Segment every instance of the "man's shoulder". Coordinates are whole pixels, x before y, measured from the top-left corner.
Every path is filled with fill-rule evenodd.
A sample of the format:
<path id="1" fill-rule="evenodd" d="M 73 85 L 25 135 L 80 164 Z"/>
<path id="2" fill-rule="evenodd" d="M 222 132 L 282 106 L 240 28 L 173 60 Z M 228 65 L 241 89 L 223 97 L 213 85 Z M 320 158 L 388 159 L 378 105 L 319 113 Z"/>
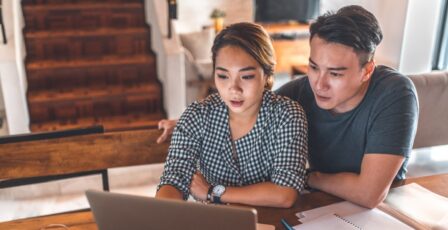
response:
<path id="1" fill-rule="evenodd" d="M 386 66 L 377 66 L 372 77 L 372 82 L 374 91 L 375 91 L 383 96 L 400 94 L 401 93 L 407 93 L 416 94 L 416 91 L 414 85 L 410 79 L 406 76 L 400 73 L 394 69 Z"/>
<path id="2" fill-rule="evenodd" d="M 385 86 L 395 87 L 399 85 L 405 86 L 408 87 L 412 86 L 412 81 L 406 76 L 400 73 L 396 70 L 392 68 L 385 66 L 379 65 L 381 66 L 376 67 L 376 68 L 372 77 L 373 82 L 377 82 Z"/>
<path id="3" fill-rule="evenodd" d="M 281 87 L 274 92 L 279 95 L 288 97 L 294 100 L 297 100 L 299 95 L 298 93 L 304 93 L 306 88 L 309 84 L 308 77 L 306 76 L 302 76 L 294 79 L 286 83 Z"/>

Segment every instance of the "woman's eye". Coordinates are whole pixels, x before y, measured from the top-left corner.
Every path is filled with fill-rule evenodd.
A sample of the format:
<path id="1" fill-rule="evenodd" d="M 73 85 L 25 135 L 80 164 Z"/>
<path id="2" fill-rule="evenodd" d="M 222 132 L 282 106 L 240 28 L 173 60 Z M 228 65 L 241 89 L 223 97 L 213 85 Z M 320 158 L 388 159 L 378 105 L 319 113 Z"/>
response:
<path id="1" fill-rule="evenodd" d="M 218 74 L 217 73 L 217 77 L 221 79 L 227 79 L 227 76 L 226 75 Z"/>
<path id="2" fill-rule="evenodd" d="M 256 76 L 254 75 L 245 75 L 241 77 L 243 78 L 241 79 L 248 80 L 252 79 Z"/>

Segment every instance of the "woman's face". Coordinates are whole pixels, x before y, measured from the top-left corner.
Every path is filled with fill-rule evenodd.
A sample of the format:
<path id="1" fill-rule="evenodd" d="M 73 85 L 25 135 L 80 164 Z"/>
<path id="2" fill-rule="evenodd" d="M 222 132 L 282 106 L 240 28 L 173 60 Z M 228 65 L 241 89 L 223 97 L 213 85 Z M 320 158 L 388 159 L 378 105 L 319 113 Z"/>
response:
<path id="1" fill-rule="evenodd" d="M 247 115 L 254 115 L 258 114 L 267 77 L 265 77 L 263 69 L 258 62 L 241 48 L 237 46 L 225 46 L 218 51 L 215 62 L 215 83 L 218 91 L 225 104 L 228 106 L 230 115 L 246 116 Z"/>

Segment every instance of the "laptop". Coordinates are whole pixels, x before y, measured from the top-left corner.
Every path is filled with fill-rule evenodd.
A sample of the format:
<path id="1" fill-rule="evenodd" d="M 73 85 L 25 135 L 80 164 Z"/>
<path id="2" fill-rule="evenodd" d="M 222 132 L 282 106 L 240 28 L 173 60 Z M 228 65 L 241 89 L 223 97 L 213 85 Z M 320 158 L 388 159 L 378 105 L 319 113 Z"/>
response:
<path id="1" fill-rule="evenodd" d="M 212 229 L 223 230 L 232 229 L 257 230 L 257 213 L 255 209 L 251 208 L 239 207 L 223 205 L 207 205 L 199 203 L 173 200 L 160 199 L 131 195 L 120 194 L 100 191 L 88 190 L 86 194 L 89 203 L 99 230 L 121 230 L 125 229 L 140 230 L 146 230 L 155 229 L 160 230 L 191 229 L 199 230 Z"/>

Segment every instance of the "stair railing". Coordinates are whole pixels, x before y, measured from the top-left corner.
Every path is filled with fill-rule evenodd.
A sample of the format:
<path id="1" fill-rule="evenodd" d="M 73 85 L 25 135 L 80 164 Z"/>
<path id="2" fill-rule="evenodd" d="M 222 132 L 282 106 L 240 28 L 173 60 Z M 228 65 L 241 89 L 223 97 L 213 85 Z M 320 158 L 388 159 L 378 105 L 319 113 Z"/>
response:
<path id="1" fill-rule="evenodd" d="M 177 1 L 175 0 L 167 0 L 168 2 L 168 24 L 167 22 L 168 30 L 168 38 L 170 39 L 172 35 L 171 20 L 173 19 L 177 19 Z"/>
<path id="2" fill-rule="evenodd" d="M 2 33 L 3 40 L 3 44 L 7 44 L 7 40 L 6 35 L 4 24 L 2 12 L 2 0 L 0 0 L 0 25 Z"/>

